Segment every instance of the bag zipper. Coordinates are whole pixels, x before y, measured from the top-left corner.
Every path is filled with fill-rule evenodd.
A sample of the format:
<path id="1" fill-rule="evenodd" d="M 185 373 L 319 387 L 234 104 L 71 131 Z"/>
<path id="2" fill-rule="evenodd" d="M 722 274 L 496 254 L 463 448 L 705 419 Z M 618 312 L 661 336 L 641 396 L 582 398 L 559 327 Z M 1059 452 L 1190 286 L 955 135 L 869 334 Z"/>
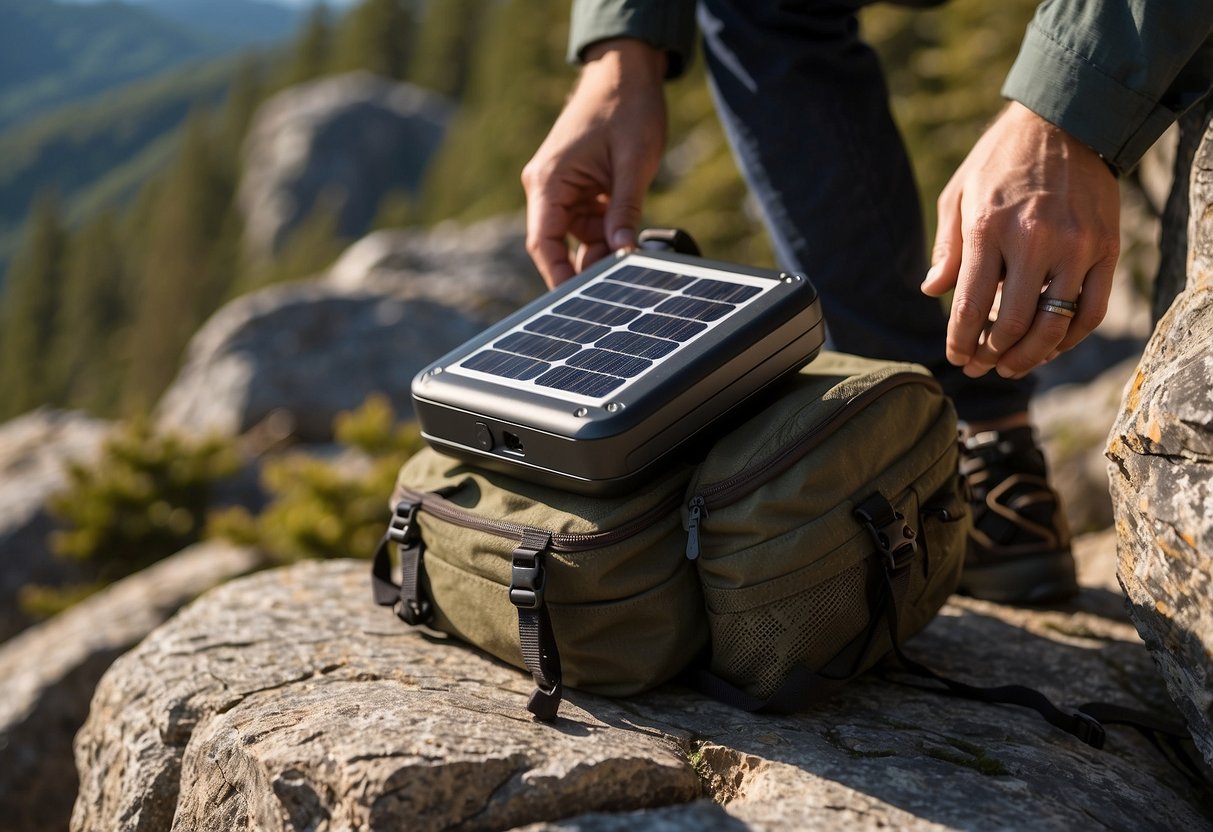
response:
<path id="1" fill-rule="evenodd" d="M 807 430 L 798 441 L 753 467 L 745 469 L 725 479 L 704 486 L 688 503 L 687 540 L 686 554 L 687 560 L 697 560 L 700 552 L 700 523 L 710 510 L 727 505 L 745 496 L 781 474 L 840 428 L 844 417 L 864 410 L 889 391 L 907 385 L 920 384 L 941 392 L 942 388 L 934 378 L 919 373 L 902 372 L 892 375 L 850 399 L 843 405 Z"/>
<path id="2" fill-rule="evenodd" d="M 625 540 L 647 529 L 681 504 L 682 496 L 675 492 L 670 497 L 629 521 L 612 529 L 592 533 L 548 532 L 550 539 L 548 550 L 553 552 L 574 553 L 605 547 Z M 401 493 L 404 501 L 417 505 L 428 514 L 451 524 L 509 539 L 520 539 L 525 531 L 535 527 L 482 517 L 455 505 L 435 492 L 420 492 L 402 486 Z"/>

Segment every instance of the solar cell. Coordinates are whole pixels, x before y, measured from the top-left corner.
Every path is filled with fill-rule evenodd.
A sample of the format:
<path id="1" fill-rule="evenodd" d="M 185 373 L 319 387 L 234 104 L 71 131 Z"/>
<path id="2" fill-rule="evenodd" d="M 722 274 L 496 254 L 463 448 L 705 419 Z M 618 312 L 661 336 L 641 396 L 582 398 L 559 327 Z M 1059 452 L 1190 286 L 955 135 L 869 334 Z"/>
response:
<path id="1" fill-rule="evenodd" d="M 671 291 L 679 291 L 694 282 L 695 278 L 674 273 L 633 266 L 629 266 L 617 270 L 607 275 L 606 279 Z"/>
<path id="2" fill-rule="evenodd" d="M 728 303 L 741 303 L 755 296 L 762 291 L 759 287 L 709 279 L 696 280 L 693 285 L 685 289 L 684 294 L 700 298 Z"/>
<path id="3" fill-rule="evenodd" d="M 613 332 L 594 344 L 597 347 L 643 358 L 652 359 L 660 358 L 677 349 L 679 343 L 628 332 Z"/>
<path id="4" fill-rule="evenodd" d="M 553 315 L 545 315 L 526 323 L 525 329 L 533 332 L 583 344 L 590 343 L 602 337 L 610 331 L 607 327 Z"/>
<path id="5" fill-rule="evenodd" d="M 708 328 L 706 324 L 665 315 L 653 314 L 646 314 L 630 324 L 629 329 L 633 331 L 681 342 L 686 341 Z"/>
<path id="6" fill-rule="evenodd" d="M 530 380 L 551 368 L 549 363 L 511 354 L 489 349 L 477 353 L 462 361 L 460 366 L 490 374 L 518 380 Z"/>
<path id="7" fill-rule="evenodd" d="M 643 308 L 653 307 L 670 297 L 667 293 L 616 283 L 604 282 L 593 283 L 582 290 L 582 294 L 588 296 L 632 307 Z"/>
<path id="8" fill-rule="evenodd" d="M 636 376 L 652 365 L 652 361 L 606 350 L 596 349 L 587 349 L 570 359 L 567 363 L 572 366 L 592 371 L 628 378 Z"/>
<path id="9" fill-rule="evenodd" d="M 554 308 L 552 312 L 556 314 L 604 325 L 610 327 L 623 325 L 628 323 L 640 314 L 638 310 L 592 301 L 584 298 L 576 297 Z"/>
<path id="10" fill-rule="evenodd" d="M 601 398 L 624 383 L 625 379 L 566 366 L 557 366 L 535 380 L 535 384 L 597 398 Z"/>
<path id="11" fill-rule="evenodd" d="M 575 354 L 580 349 L 578 345 L 570 342 L 524 332 L 515 332 L 496 342 L 493 346 L 500 350 L 527 356 L 547 361 L 557 361 L 565 359 Z"/>
<path id="12" fill-rule="evenodd" d="M 683 318 L 688 318 L 705 321 L 716 321 L 733 311 L 736 307 L 726 304 L 719 303 L 683 296 L 671 298 L 657 306 L 655 311 Z"/>

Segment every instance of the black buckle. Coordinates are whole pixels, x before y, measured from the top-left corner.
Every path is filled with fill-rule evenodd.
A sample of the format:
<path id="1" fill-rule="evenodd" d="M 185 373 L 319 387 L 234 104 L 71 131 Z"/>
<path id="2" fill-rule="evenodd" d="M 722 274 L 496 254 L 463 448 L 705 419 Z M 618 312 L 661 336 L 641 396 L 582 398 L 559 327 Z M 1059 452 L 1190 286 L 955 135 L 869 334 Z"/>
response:
<path id="1" fill-rule="evenodd" d="M 906 520 L 903 514 L 897 512 L 883 495 L 876 493 L 867 498 L 854 510 L 854 514 L 863 524 L 888 570 L 894 572 L 907 566 L 917 553 L 916 533 Z"/>
<path id="2" fill-rule="evenodd" d="M 419 532 L 416 527 L 416 518 L 420 508 L 420 503 L 414 503 L 403 500 L 395 508 L 386 535 L 388 539 L 402 546 L 409 546 L 415 543 L 419 538 Z"/>
<path id="3" fill-rule="evenodd" d="M 1089 715 L 1079 711 L 1072 715 L 1075 720 L 1071 733 L 1089 746 L 1098 749 L 1103 749 L 1106 739 L 1106 731 L 1102 723 Z"/>
<path id="4" fill-rule="evenodd" d="M 527 528 L 519 545 L 512 553 L 511 583 L 509 590 L 510 601 L 517 607 L 524 609 L 536 609 L 544 605 L 545 577 L 543 563 L 543 555 L 550 543 L 550 535 L 546 532 Z"/>

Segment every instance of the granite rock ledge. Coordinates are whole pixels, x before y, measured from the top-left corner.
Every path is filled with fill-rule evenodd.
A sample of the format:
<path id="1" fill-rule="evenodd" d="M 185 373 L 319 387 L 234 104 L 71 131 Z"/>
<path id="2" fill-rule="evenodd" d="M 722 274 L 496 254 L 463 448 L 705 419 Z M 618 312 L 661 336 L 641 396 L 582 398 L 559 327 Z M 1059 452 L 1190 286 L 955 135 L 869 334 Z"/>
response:
<path id="1" fill-rule="evenodd" d="M 747 715 L 673 685 L 630 700 L 611 700 L 571 691 L 555 724 L 536 724 L 523 709 L 530 677 L 468 648 L 406 627 L 369 600 L 367 565 L 359 561 L 307 562 L 231 582 L 201 597 L 114 664 L 100 683 L 75 749 L 81 784 L 72 822 L 73 830 L 622 829 L 935 829 L 950 827 L 1165 829 L 1207 827 L 1211 816 L 1196 794 L 1133 732 L 1113 729 L 1108 751 L 1095 751 L 1021 710 L 950 699 L 874 679 L 857 680 L 838 699 L 808 714 L 785 718 Z M 1027 611 L 957 599 L 908 649 L 948 673 L 977 681 L 984 673 L 1035 685 L 1062 702 L 1109 700 L 1167 712 L 1167 693 L 1106 580 L 1065 609 Z M 1099 550 L 1111 554 L 1111 540 L 1104 535 Z"/>

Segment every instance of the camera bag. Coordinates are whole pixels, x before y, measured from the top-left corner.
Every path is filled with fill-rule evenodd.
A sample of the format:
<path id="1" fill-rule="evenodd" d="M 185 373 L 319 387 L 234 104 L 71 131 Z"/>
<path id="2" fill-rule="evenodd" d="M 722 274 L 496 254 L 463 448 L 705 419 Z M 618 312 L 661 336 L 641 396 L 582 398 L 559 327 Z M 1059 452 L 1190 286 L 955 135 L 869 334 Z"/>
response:
<path id="1" fill-rule="evenodd" d="M 958 584 L 968 518 L 958 491 L 956 421 L 951 403 L 923 367 L 826 352 L 768 392 L 755 415 L 715 441 L 698 464 L 673 465 L 666 475 L 620 497 L 586 497 L 482 470 L 426 448 L 404 465 L 392 498 L 393 518 L 372 565 L 374 597 L 412 625 L 431 625 L 532 673 L 537 687 L 527 707 L 541 719 L 554 719 L 564 685 L 606 695 L 631 695 L 678 676 L 743 708 L 793 710 L 830 693 L 926 625 Z M 399 584 L 392 574 L 392 549 L 399 549 Z"/>

